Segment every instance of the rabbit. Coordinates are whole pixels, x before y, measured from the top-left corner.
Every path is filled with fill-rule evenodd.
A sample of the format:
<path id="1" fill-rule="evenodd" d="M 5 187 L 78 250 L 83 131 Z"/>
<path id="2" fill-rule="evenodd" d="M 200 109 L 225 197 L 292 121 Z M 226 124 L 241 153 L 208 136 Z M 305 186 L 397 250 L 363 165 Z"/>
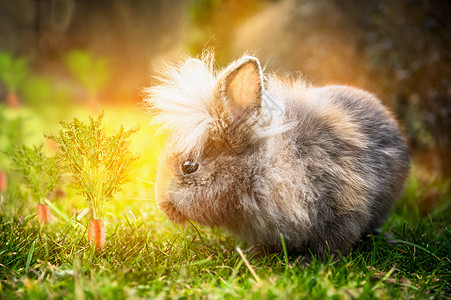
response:
<path id="1" fill-rule="evenodd" d="M 150 110 L 153 121 L 163 125 L 170 133 L 166 146 L 159 163 L 155 185 L 157 205 L 171 221 L 181 224 L 191 220 L 203 225 L 223 228 L 251 245 L 258 245 L 271 251 L 281 251 L 284 245 L 289 252 L 317 255 L 346 252 L 359 239 L 383 225 L 396 201 L 403 192 L 410 162 L 407 143 L 394 117 L 375 96 L 362 90 L 347 86 L 314 87 L 299 79 L 264 73 L 257 57 L 245 55 L 221 70 L 215 70 L 213 54 L 205 54 L 199 58 L 189 58 L 162 71 L 158 84 L 145 89 L 144 103 Z"/>

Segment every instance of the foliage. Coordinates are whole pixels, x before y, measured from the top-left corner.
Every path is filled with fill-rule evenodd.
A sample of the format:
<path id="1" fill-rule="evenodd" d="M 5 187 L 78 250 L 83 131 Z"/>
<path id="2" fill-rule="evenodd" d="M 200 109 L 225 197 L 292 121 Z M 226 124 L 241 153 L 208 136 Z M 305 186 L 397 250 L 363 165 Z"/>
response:
<path id="1" fill-rule="evenodd" d="M 26 60 L 23 58 L 14 58 L 10 53 L 0 52 L 0 79 L 7 88 L 9 92 L 13 93 L 17 92 L 20 85 L 26 77 L 28 73 L 28 68 Z"/>
<path id="2" fill-rule="evenodd" d="M 59 144 L 58 149 L 58 154 L 64 164 L 69 170 L 71 174 L 72 184 L 73 188 L 81 195 L 85 198 L 88 203 L 93 206 L 95 219 L 99 219 L 103 204 L 105 202 L 112 199 L 114 194 L 121 190 L 121 186 L 128 181 L 128 175 L 130 164 L 138 158 L 129 151 L 129 142 L 128 138 L 133 134 L 137 132 L 137 127 L 126 131 L 123 126 L 112 136 L 107 136 L 105 128 L 102 127 L 103 113 L 95 121 L 91 116 L 88 123 L 83 123 L 76 118 L 71 122 L 60 121 L 63 129 L 59 130 L 58 135 L 48 135 L 47 137 Z"/>
<path id="3" fill-rule="evenodd" d="M 46 156 L 43 151 L 43 144 L 39 146 L 34 146 L 30 148 L 24 145 L 16 148 L 11 152 L 12 166 L 12 170 L 20 176 L 22 180 L 29 188 L 35 198 L 42 204 L 44 204 L 46 195 L 54 190 L 58 183 L 61 176 L 61 171 L 56 156 Z"/>
<path id="4" fill-rule="evenodd" d="M 52 115 L 61 115 L 61 111 L 64 111 L 65 106 L 69 105 L 69 96 L 70 92 L 65 86 L 58 86 L 51 78 L 35 75 L 33 76 L 29 76 L 24 82 L 21 90 L 21 94 L 26 102 L 32 107 L 34 111 L 39 113 L 42 116 L 49 117 Z M 57 113 L 50 113 L 57 109 Z"/>
<path id="5" fill-rule="evenodd" d="M 3 169 L 4 170 L 7 166 L 9 161 L 8 156 L 9 152 L 16 146 L 22 144 L 24 137 L 24 121 L 22 117 L 8 118 L 6 114 L 5 108 L 0 106 L 0 170 Z"/>
<path id="6" fill-rule="evenodd" d="M 96 98 L 99 92 L 105 84 L 110 76 L 110 70 L 107 58 L 93 56 L 93 53 L 77 50 L 73 50 L 65 56 L 65 64 L 70 72 L 86 90 L 91 98 Z"/>
<path id="7" fill-rule="evenodd" d="M 411 168 L 411 173 L 407 180 L 406 188 L 403 195 L 399 200 L 395 208 L 396 214 L 405 221 L 412 222 L 426 216 L 435 222 L 443 221 L 451 225 L 451 214 L 448 213 L 451 211 L 451 178 L 441 178 L 432 173 L 426 171 L 414 162 Z"/>
<path id="8" fill-rule="evenodd" d="M 314 258 L 307 262 L 304 258 L 279 254 L 272 255 L 259 260 L 251 260 L 248 268 L 235 249 L 239 242 L 219 231 L 201 227 L 178 228 L 166 222 L 152 222 L 155 217 L 137 221 L 125 220 L 108 228 L 110 238 L 102 253 L 89 248 L 82 229 L 61 226 L 43 235 L 36 225 L 27 218 L 22 222 L 14 218 L 0 215 L 0 242 L 3 246 L 0 255 L 0 280 L 5 298 L 46 298 L 61 297 L 70 299 L 91 298 L 116 298 L 139 299 L 148 298 L 177 299 L 181 298 L 196 299 L 356 299 L 396 299 L 449 298 L 451 291 L 451 264 L 449 260 L 451 232 L 449 226 L 430 223 L 424 219 L 410 225 L 401 223 L 392 224 L 395 232 L 397 243 L 389 243 L 385 238 L 374 236 L 355 245 L 351 252 L 339 258 L 331 256 L 322 260 Z M 252 275 L 250 268 L 255 271 L 256 276 Z"/>

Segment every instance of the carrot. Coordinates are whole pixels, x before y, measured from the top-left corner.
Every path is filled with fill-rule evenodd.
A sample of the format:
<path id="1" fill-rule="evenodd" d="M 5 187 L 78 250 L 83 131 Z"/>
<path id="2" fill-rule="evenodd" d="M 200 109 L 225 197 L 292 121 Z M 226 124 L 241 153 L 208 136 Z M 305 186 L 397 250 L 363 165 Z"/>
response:
<path id="1" fill-rule="evenodd" d="M 46 224 L 50 223 L 51 219 L 51 217 L 50 210 L 48 206 L 44 204 L 38 204 L 37 209 L 37 217 L 40 222 L 44 224 Z"/>
<path id="2" fill-rule="evenodd" d="M 99 219 L 99 220 L 92 219 L 89 223 L 88 230 L 88 238 L 91 244 L 92 245 L 96 246 L 98 248 L 103 248 L 105 243 L 105 230 L 104 226 L 103 221 Z"/>
<path id="3" fill-rule="evenodd" d="M 50 149 L 51 152 L 54 153 L 57 151 L 58 145 L 55 141 L 48 139 L 46 143 L 47 148 Z"/>
<path id="4" fill-rule="evenodd" d="M 19 106 L 19 99 L 16 93 L 8 93 L 7 98 L 7 103 L 8 103 L 10 107 L 14 108 L 18 108 Z"/>
<path id="5" fill-rule="evenodd" d="M 5 172 L 4 171 L 0 171 L 0 192 L 2 192 L 6 191 L 7 187 L 7 176 Z"/>

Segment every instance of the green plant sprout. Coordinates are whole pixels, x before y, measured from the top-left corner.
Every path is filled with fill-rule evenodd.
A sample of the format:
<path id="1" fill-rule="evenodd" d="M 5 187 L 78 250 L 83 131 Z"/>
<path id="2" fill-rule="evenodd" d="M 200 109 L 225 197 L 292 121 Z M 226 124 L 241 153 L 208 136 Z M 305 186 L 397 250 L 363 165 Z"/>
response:
<path id="1" fill-rule="evenodd" d="M 98 95 L 100 91 L 106 83 L 110 76 L 110 70 L 108 60 L 104 58 L 94 56 L 92 53 L 78 50 L 72 50 L 65 56 L 64 60 L 67 67 L 72 76 L 82 85 L 88 94 L 88 103 L 93 106 L 98 102 Z"/>
<path id="2" fill-rule="evenodd" d="M 33 75 L 26 78 L 21 87 L 21 97 L 33 110 L 38 115 L 48 120 L 50 118 L 58 116 L 58 121 L 63 114 L 67 113 L 71 99 L 69 89 L 66 85 L 59 83 L 51 77 L 39 75 Z"/>
<path id="3" fill-rule="evenodd" d="M 60 181 L 61 175 L 61 170 L 56 155 L 48 157 L 43 153 L 43 144 L 39 146 L 34 146 L 30 148 L 24 145 L 16 148 L 11 152 L 12 166 L 12 170 L 19 175 L 23 183 L 27 185 L 35 200 L 39 200 L 39 204 L 37 208 L 37 215 L 39 220 L 45 223 L 50 223 L 50 211 L 45 202 L 47 194 L 53 191 Z"/>
<path id="4" fill-rule="evenodd" d="M 104 203 L 109 200 L 113 199 L 113 194 L 120 191 L 122 185 L 128 182 L 128 173 L 131 162 L 135 161 L 139 157 L 132 154 L 129 150 L 129 137 L 138 131 L 138 127 L 127 130 L 121 125 L 120 129 L 112 136 L 107 136 L 105 129 L 102 125 L 102 121 L 104 116 L 102 112 L 95 121 L 91 116 L 88 123 L 83 123 L 76 118 L 71 122 L 60 122 L 63 128 L 55 135 L 48 135 L 47 138 L 54 140 L 58 145 L 58 155 L 71 174 L 71 179 L 72 187 L 76 190 L 78 194 L 84 197 L 88 203 L 93 209 L 94 219 L 98 220 Z"/>
<path id="5" fill-rule="evenodd" d="M 19 101 L 17 93 L 19 87 L 28 74 L 28 68 L 26 60 L 23 58 L 14 58 L 10 53 L 0 52 L 0 80 L 2 81 L 8 92 L 7 97 L 7 103 L 12 107 L 19 107 Z"/>
<path id="6" fill-rule="evenodd" d="M 0 107 L 0 192 L 6 191 L 7 185 L 7 175 L 5 170 L 9 167 L 10 158 L 9 155 L 12 150 L 14 146 L 22 144 L 24 136 L 24 121 L 22 116 L 12 118 L 7 116 L 6 112 L 4 107 Z"/>
<path id="7" fill-rule="evenodd" d="M 26 184 L 29 188 L 36 200 L 38 200 L 40 204 L 45 204 L 45 199 L 46 195 L 54 190 L 58 184 L 61 177 L 61 169 L 58 163 L 56 156 L 46 156 L 43 150 L 43 146 L 42 143 L 39 147 L 35 145 L 31 148 L 24 145 L 18 147 L 11 151 L 12 169 L 15 173 L 19 174 L 24 184 Z"/>

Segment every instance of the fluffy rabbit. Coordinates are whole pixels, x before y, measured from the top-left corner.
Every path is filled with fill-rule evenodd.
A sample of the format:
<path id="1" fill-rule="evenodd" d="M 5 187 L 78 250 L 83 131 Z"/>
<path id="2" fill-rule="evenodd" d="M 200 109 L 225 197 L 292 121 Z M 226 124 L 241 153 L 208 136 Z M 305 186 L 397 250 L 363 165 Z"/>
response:
<path id="1" fill-rule="evenodd" d="M 219 71 L 214 70 L 211 54 L 198 59 L 190 58 L 176 66 L 168 67 L 162 74 L 160 84 L 149 89 L 145 100 L 155 115 L 155 120 L 168 126 L 172 133 L 159 167 L 156 183 L 156 195 L 159 208 L 173 221 L 179 223 L 192 220 L 205 225 L 222 227 L 252 244 L 257 244 L 276 251 L 282 249 L 281 234 L 289 251 L 322 255 L 328 251 L 344 251 L 364 234 L 373 231 L 383 225 L 396 200 L 403 191 L 409 168 L 409 156 L 406 142 L 393 116 L 375 96 L 358 89 L 344 86 L 308 87 L 304 81 L 263 74 L 258 58 L 245 56 Z"/>

